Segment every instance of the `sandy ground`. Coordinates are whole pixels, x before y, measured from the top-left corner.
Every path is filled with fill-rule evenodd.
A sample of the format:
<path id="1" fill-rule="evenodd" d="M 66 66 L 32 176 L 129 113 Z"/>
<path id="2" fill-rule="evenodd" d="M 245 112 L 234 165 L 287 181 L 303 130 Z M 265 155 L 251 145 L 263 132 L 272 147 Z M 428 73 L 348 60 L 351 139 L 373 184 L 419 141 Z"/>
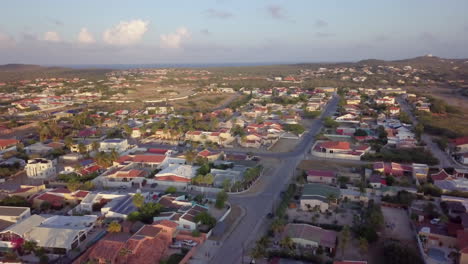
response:
<path id="1" fill-rule="evenodd" d="M 300 141 L 299 139 L 283 139 L 285 138 L 278 140 L 274 146 L 270 149 L 270 151 L 275 152 L 289 152 L 295 149 L 295 148 Z"/>
<path id="2" fill-rule="evenodd" d="M 382 212 L 384 216 L 385 220 L 385 228 L 382 234 L 387 238 L 391 238 L 396 239 L 402 241 L 414 241 L 414 235 L 411 229 L 410 224 L 410 220 L 405 210 L 396 208 L 382 207 Z"/>

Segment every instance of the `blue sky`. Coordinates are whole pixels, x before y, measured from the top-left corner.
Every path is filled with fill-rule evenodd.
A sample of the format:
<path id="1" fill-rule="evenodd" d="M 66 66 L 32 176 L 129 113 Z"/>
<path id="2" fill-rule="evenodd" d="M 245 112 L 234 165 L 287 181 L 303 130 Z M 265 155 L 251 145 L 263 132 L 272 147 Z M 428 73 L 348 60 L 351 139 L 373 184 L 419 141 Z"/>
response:
<path id="1" fill-rule="evenodd" d="M 307 0 L 204 0 L 200 1 L 186 0 L 163 1 L 93 0 L 68 1 L 58 0 L 15 0 L 2 3 L 2 15 L 0 19 L 0 63 L 76 64 L 151 63 L 199 63 L 352 61 L 368 58 L 395 59 L 419 56 L 430 53 L 438 56 L 456 58 L 468 58 L 468 15 L 468 0 L 329 0 L 325 1 Z"/>

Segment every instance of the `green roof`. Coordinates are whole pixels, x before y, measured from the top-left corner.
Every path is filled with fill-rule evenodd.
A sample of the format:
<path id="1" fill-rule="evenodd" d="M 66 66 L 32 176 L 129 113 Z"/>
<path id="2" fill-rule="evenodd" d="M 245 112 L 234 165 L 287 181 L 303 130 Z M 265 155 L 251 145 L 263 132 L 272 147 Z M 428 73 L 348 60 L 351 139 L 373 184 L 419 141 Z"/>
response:
<path id="1" fill-rule="evenodd" d="M 304 185 L 303 192 L 301 198 L 301 199 L 314 198 L 321 200 L 326 200 L 330 195 L 334 195 L 335 198 L 339 198 L 340 192 L 339 188 L 323 184 L 313 183 L 312 184 L 308 184 Z"/>

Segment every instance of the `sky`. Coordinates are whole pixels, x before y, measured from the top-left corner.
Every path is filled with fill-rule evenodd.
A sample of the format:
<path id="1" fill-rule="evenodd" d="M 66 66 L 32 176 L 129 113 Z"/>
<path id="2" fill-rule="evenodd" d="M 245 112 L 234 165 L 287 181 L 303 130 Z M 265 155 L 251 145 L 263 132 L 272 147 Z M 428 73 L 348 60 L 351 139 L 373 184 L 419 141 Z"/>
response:
<path id="1" fill-rule="evenodd" d="M 0 64 L 13 63 L 29 63 L 45 65 L 100 64 L 219 63 L 271 63 L 320 62 L 355 61 L 365 59 L 402 59 L 428 54 L 448 58 L 468 58 L 468 1 L 464 0 L 240 0 L 85 0 L 74 1 L 54 0 L 16 0 L 2 2 L 2 10 L 0 18 Z"/>

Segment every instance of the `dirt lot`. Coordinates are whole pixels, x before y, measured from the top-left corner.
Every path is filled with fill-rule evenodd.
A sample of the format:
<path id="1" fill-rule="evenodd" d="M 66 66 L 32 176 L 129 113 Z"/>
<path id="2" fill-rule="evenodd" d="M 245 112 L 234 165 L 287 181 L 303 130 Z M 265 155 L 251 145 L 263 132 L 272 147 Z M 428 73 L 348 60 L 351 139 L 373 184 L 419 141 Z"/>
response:
<path id="1" fill-rule="evenodd" d="M 171 102 L 176 109 L 180 109 L 195 110 L 193 109 L 204 110 L 213 109 L 218 107 L 223 106 L 228 102 L 234 97 L 239 96 L 236 94 L 200 94 L 188 99 L 175 101 Z"/>
<path id="2" fill-rule="evenodd" d="M 285 138 L 281 139 L 270 149 L 270 151 L 275 152 L 288 152 L 293 150 L 300 141 L 299 139 L 283 139 Z"/>
<path id="3" fill-rule="evenodd" d="M 412 230 L 410 226 L 410 220 L 407 213 L 404 209 L 393 208 L 387 207 L 382 207 L 382 212 L 384 216 L 385 220 L 385 228 L 382 235 L 386 238 L 391 238 L 396 239 L 402 241 L 414 241 L 414 235 Z"/>
<path id="4" fill-rule="evenodd" d="M 198 88 L 185 84 L 178 85 L 160 86 L 159 84 L 147 83 L 141 83 L 141 85 L 132 87 L 133 89 L 129 91 L 127 99 L 137 99 L 146 100 L 166 98 L 179 97 L 190 95 L 194 93 L 193 88 Z"/>
<path id="5" fill-rule="evenodd" d="M 303 160 L 298 164 L 298 169 L 305 170 L 313 169 L 330 170 L 341 171 L 345 169 L 348 173 L 351 168 L 357 168 L 361 165 L 358 165 L 354 163 L 344 161 L 332 160 Z"/>

